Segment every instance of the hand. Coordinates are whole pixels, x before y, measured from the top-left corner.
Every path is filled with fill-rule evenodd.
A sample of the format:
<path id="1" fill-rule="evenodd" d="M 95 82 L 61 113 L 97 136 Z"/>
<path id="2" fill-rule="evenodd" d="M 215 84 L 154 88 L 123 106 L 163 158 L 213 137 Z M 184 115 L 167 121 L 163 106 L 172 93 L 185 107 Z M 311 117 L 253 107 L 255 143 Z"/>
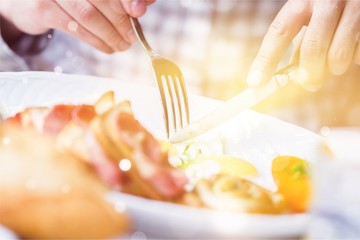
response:
<path id="1" fill-rule="evenodd" d="M 135 17 L 140 17 L 145 13 L 147 6 L 156 0 L 29 0 L 0 0 L 0 13 L 21 31 L 30 34 L 40 34 L 52 29 L 57 29 L 73 36 L 83 41 L 104 52 L 109 53 L 116 51 L 122 51 L 128 49 L 136 39 L 135 35 L 131 27 L 128 15 Z"/>
<path id="2" fill-rule="evenodd" d="M 299 58 L 299 62 L 298 81 L 306 87 L 312 88 L 320 86 L 326 72 L 329 71 L 335 75 L 342 75 L 347 71 L 352 63 L 360 64 L 360 44 L 359 40 L 360 28 L 360 0 L 289 0 L 280 11 L 273 22 L 264 38 L 262 45 L 249 73 L 248 82 L 249 86 L 259 86 L 264 84 L 269 81 L 274 73 L 279 62 L 294 38 L 298 39 L 293 58 Z"/>

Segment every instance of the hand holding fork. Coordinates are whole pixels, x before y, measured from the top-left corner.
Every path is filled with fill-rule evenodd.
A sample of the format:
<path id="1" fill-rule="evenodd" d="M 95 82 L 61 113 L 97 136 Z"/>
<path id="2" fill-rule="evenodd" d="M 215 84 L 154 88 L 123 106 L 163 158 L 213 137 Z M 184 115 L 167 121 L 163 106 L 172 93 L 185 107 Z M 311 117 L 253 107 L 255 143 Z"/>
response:
<path id="1" fill-rule="evenodd" d="M 138 39 L 146 53 L 150 58 L 160 94 L 162 102 L 164 114 L 165 126 L 168 139 L 171 133 L 174 133 L 189 124 L 190 119 L 187 93 L 183 76 L 178 66 L 173 62 L 162 57 L 152 49 L 145 38 L 139 21 L 135 18 L 130 17 L 130 21 Z"/>

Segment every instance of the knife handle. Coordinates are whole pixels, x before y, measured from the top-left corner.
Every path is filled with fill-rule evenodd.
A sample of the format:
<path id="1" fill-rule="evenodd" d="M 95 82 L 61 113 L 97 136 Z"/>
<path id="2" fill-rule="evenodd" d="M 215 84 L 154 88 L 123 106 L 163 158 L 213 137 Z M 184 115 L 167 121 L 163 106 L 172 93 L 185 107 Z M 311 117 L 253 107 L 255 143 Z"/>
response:
<path id="1" fill-rule="evenodd" d="M 286 65 L 286 66 L 282 68 L 277 71 L 276 72 L 273 78 L 274 80 L 274 78 L 278 80 L 280 85 L 285 84 L 289 81 L 291 80 L 295 80 L 299 65 L 299 63 L 298 62 L 294 62 L 294 63 Z M 286 83 L 281 82 L 284 81 L 285 81 L 286 79 Z"/>

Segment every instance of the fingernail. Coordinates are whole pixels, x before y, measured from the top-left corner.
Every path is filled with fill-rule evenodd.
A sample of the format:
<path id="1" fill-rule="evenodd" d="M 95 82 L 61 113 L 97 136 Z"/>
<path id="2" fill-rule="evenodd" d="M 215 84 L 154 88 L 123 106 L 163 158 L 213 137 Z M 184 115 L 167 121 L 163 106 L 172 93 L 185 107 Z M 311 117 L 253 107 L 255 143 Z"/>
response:
<path id="1" fill-rule="evenodd" d="M 247 83 L 249 87 L 258 87 L 262 85 L 263 81 L 263 79 L 264 75 L 262 71 L 258 70 L 252 70 L 249 74 L 247 79 Z"/>
<path id="2" fill-rule="evenodd" d="M 122 51 L 128 49 L 131 45 L 131 44 L 125 41 L 121 41 L 118 45 L 118 50 Z"/>
<path id="3" fill-rule="evenodd" d="M 143 15 L 146 9 L 146 7 L 143 1 L 141 0 L 133 0 L 131 4 L 131 10 L 134 15 L 134 16 L 139 17 Z"/>
<path id="4" fill-rule="evenodd" d="M 137 40 L 136 35 L 133 29 L 131 29 L 127 32 L 127 36 L 128 38 L 132 43 L 136 41 Z"/>
<path id="5" fill-rule="evenodd" d="M 300 84 L 308 91 L 314 92 L 319 90 L 321 87 L 321 82 L 311 80 L 310 76 L 307 70 L 303 68 L 299 68 L 297 75 L 296 81 Z"/>
<path id="6" fill-rule="evenodd" d="M 296 81 L 302 85 L 307 85 L 309 82 L 309 75 L 306 69 L 302 68 L 299 68 L 297 72 L 297 74 Z"/>

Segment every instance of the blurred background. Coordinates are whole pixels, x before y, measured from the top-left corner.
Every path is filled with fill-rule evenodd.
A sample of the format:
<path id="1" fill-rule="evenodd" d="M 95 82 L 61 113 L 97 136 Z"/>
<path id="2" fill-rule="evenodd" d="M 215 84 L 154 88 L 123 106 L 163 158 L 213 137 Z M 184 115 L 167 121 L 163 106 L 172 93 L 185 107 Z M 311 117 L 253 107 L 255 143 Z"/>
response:
<path id="1" fill-rule="evenodd" d="M 189 92 L 225 101 L 246 88 L 246 76 L 260 46 L 263 38 L 270 24 L 285 1 L 280 0 L 158 0 L 148 10 L 147 14 L 140 19 L 142 26 L 150 44 L 157 52 L 177 63 L 182 70 Z M 360 76 L 360 67 L 353 67 L 349 73 L 340 77 L 328 76 L 322 89 L 316 92 L 309 92 L 294 84 L 289 85 L 253 109 L 266 113 L 317 132 L 328 127 L 341 126 L 360 126 Z M 148 56 L 144 53 L 139 44 L 135 44 L 129 51 L 108 55 L 104 54 L 59 32 L 55 32 L 46 36 L 49 41 L 47 48 L 39 54 L 21 56 L 16 63 L 15 70 L 40 70 L 70 73 L 90 74 L 105 77 L 115 78 L 124 81 L 138 82 L 150 85 L 155 85 L 151 70 Z M 280 65 L 286 64 L 290 56 L 291 48 L 289 52 Z M 2 51 L 11 52 L 7 45 L 2 42 Z"/>

